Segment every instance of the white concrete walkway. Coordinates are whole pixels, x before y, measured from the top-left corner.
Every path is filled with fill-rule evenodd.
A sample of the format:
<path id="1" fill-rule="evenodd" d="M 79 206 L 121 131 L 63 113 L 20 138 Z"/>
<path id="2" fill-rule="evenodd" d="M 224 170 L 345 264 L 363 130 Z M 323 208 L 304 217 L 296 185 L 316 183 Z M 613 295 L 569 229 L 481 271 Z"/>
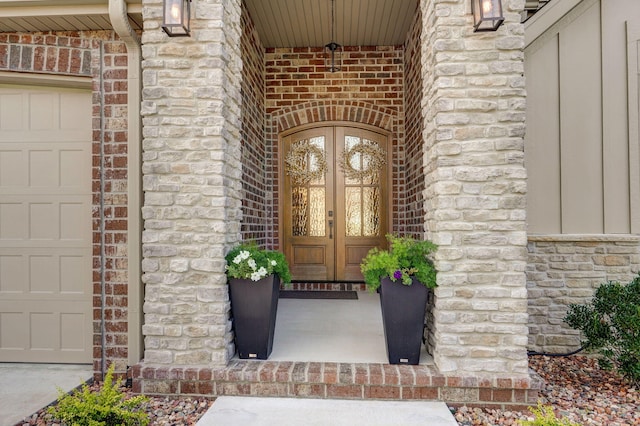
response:
<path id="1" fill-rule="evenodd" d="M 93 373 L 92 365 L 39 364 L 0 363 L 0 426 L 12 426 L 27 417 L 56 400 L 58 395 L 57 386 L 67 392 L 81 385 L 91 378 Z"/>
<path id="2" fill-rule="evenodd" d="M 375 401 L 316 399 L 235 397 L 225 397 L 217 398 L 209 411 L 198 421 L 197 426 L 243 425 L 260 426 L 357 426 L 361 425 L 374 426 L 409 426 L 414 425 L 427 426 L 458 426 L 444 402 L 424 401 Z"/>

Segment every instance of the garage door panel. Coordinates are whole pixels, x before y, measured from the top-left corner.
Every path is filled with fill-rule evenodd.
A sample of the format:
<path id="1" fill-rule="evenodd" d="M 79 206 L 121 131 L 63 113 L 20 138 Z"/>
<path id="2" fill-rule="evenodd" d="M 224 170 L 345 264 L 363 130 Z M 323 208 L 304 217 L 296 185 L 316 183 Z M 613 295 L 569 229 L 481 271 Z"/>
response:
<path id="1" fill-rule="evenodd" d="M 0 240 L 23 240 L 27 238 L 28 234 L 27 221 L 24 219 L 27 215 L 25 203 L 22 203 L 17 200 L 13 202 L 7 198 L 4 201 L 0 202 Z"/>
<path id="2" fill-rule="evenodd" d="M 24 276 L 26 258 L 25 256 L 10 254 L 0 255 L 0 293 L 4 299 L 11 293 L 22 293 L 24 289 L 23 281 L 20 277 Z"/>
<path id="3" fill-rule="evenodd" d="M 53 303 L 41 310 L 24 311 L 34 305 L 16 302 L 12 303 L 13 307 L 8 313 L 6 308 L 0 301 L 0 359 L 4 356 L 11 356 L 16 357 L 21 353 L 27 358 L 22 361 L 33 362 L 42 362 L 40 358 L 45 357 L 53 362 L 78 362 L 82 355 L 90 345 L 92 324 L 89 312 L 73 312 L 73 306 L 68 302 Z"/>
<path id="4" fill-rule="evenodd" d="M 85 92 L 66 92 L 60 94 L 59 103 L 60 103 L 59 128 L 61 130 L 77 130 L 81 125 L 84 130 L 84 126 L 78 122 L 78 117 L 82 117 L 87 115 L 87 109 L 91 110 L 90 99 L 87 99 Z"/>
<path id="5" fill-rule="evenodd" d="M 34 247 L 47 246 L 46 241 L 54 241 L 64 247 L 75 246 L 90 246 L 91 238 L 91 219 L 88 207 L 91 199 L 90 195 L 78 196 L 30 196 L 28 200 L 23 196 L 4 196 L 0 202 L 0 243 L 0 247 L 22 247 L 26 244 Z"/>
<path id="6" fill-rule="evenodd" d="M 65 193 L 90 192 L 90 146 L 80 146 L 76 143 L 57 143 L 55 147 L 46 147 L 41 143 L 0 143 L 0 191 L 8 193 L 39 192 L 45 191 L 57 193 Z"/>
<path id="7" fill-rule="evenodd" d="M 27 331 L 28 317 L 27 313 L 18 311 L 19 307 L 15 306 L 12 310 L 11 307 L 2 308 L 0 311 L 0 350 L 22 350 L 28 346 L 28 335 Z"/>
<path id="8" fill-rule="evenodd" d="M 71 300 L 82 301 L 90 297 L 91 279 L 91 272 L 90 265 L 86 260 L 86 249 L 47 249 L 41 248 L 37 250 L 26 248 L 12 250 L 0 249 L 0 294 L 5 301 L 12 294 L 17 295 L 21 298 L 34 300 Z M 78 298 L 71 298 L 74 294 Z M 43 299 L 44 294 L 48 296 Z"/>
<path id="9" fill-rule="evenodd" d="M 65 89 L 0 86 L 0 362 L 90 362 L 92 357 L 92 319 L 91 138 L 91 93 L 84 91 Z"/>
<path id="10" fill-rule="evenodd" d="M 22 130 L 27 126 L 24 122 L 26 116 L 25 111 L 28 106 L 24 95 L 19 91 L 5 91 L 0 94 L 0 130 L 4 132 Z"/>
<path id="11" fill-rule="evenodd" d="M 23 186 L 26 181 L 27 169 L 24 157 L 24 153 L 22 150 L 7 147 L 3 148 L 0 148 L 0 189 L 11 187 Z"/>
<path id="12" fill-rule="evenodd" d="M 59 114 L 59 96 L 55 93 L 27 93 L 27 100 L 29 107 L 29 130 L 56 130 L 60 127 L 57 124 L 57 117 Z"/>

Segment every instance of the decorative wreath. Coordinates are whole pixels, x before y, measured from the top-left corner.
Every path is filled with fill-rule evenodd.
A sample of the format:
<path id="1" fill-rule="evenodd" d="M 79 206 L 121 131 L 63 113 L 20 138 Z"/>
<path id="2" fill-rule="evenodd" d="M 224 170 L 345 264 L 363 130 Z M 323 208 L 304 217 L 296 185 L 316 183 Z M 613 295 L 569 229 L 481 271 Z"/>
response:
<path id="1" fill-rule="evenodd" d="M 342 157 L 342 166 L 345 176 L 350 179 L 359 180 L 377 173 L 386 163 L 386 152 L 374 143 L 360 142 L 349 149 L 344 151 Z M 363 158 L 368 156 L 367 167 L 362 169 L 354 168 L 352 164 L 352 157 L 356 154 L 360 154 Z"/>
<path id="2" fill-rule="evenodd" d="M 318 147 L 309 143 L 307 140 L 302 140 L 293 144 L 285 159 L 286 166 L 286 170 L 296 184 L 306 184 L 311 181 L 321 178 L 328 170 L 326 159 L 322 150 Z M 314 162 L 306 160 L 312 157 L 316 158 Z M 315 168 L 310 167 L 315 163 Z"/>

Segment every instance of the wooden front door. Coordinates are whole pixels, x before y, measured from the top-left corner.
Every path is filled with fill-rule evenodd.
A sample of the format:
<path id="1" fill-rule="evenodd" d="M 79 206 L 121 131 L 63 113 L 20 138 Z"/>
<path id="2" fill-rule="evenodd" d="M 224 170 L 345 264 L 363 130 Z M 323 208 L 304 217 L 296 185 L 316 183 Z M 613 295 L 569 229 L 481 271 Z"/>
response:
<path id="1" fill-rule="evenodd" d="M 286 135 L 281 138 L 282 165 L 281 170 L 283 218 L 283 246 L 295 280 L 304 281 L 361 281 L 360 261 L 372 247 L 384 247 L 387 228 L 387 185 L 388 151 L 386 135 L 361 128 L 342 126 L 327 126 L 309 129 Z"/>

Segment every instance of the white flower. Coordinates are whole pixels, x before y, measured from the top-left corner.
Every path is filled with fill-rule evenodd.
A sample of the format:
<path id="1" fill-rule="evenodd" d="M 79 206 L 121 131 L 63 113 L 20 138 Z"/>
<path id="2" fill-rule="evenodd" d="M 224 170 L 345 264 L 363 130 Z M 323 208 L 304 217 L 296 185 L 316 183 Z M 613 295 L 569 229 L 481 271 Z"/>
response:
<path id="1" fill-rule="evenodd" d="M 257 272 L 263 277 L 265 277 L 266 276 L 268 272 L 266 268 L 264 267 L 260 267 Z"/>
<path id="2" fill-rule="evenodd" d="M 271 260 L 270 262 L 272 266 L 276 266 L 277 264 L 278 263 L 274 260 Z"/>
<path id="3" fill-rule="evenodd" d="M 250 277 L 252 281 L 259 281 L 261 278 L 260 274 L 257 272 L 253 272 Z"/>
<path id="4" fill-rule="evenodd" d="M 233 259 L 233 263 L 238 264 L 243 260 L 240 254 L 239 254 Z"/>
<path id="5" fill-rule="evenodd" d="M 254 259 L 249 259 L 247 262 L 248 265 L 251 269 L 256 270 L 257 265 Z"/>
<path id="6" fill-rule="evenodd" d="M 250 256 L 250 252 L 245 250 L 244 250 L 240 252 L 239 255 L 243 260 L 246 259 L 248 259 Z"/>

